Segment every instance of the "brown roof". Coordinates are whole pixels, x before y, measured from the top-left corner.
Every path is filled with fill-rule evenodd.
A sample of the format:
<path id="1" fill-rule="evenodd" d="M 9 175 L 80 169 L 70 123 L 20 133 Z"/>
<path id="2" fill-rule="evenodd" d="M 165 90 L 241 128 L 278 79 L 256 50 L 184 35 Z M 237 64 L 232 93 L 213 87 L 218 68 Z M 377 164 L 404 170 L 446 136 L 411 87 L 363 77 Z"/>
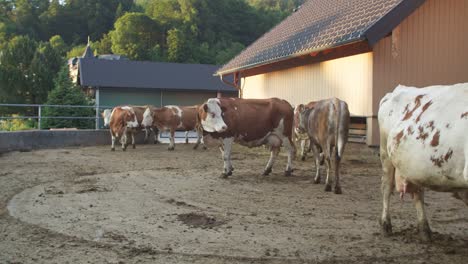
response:
<path id="1" fill-rule="evenodd" d="M 406 17 L 420 5 L 425 0 L 307 0 L 298 10 L 246 48 L 238 55 L 217 71 L 217 75 L 230 73 L 295 57 L 313 52 L 340 46 L 359 41 L 366 40 L 372 45 L 382 37 L 386 35 Z"/>

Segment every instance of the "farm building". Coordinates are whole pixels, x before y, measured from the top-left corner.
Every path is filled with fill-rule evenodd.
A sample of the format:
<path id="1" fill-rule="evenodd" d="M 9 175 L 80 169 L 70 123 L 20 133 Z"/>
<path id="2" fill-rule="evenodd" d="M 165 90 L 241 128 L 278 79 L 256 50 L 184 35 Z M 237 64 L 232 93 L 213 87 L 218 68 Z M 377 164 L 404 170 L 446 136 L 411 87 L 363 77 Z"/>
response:
<path id="1" fill-rule="evenodd" d="M 113 106 L 125 104 L 142 105 L 150 104 L 155 106 L 174 105 L 191 105 L 200 104 L 210 98 L 220 96 L 230 97 L 239 95 L 236 89 L 219 81 L 219 77 L 212 75 L 220 66 L 212 65 L 168 63 L 141 61 L 132 61 L 120 55 L 102 55 L 95 57 L 91 49 L 88 45 L 82 57 L 69 60 L 70 75 L 74 81 L 90 94 L 95 96 L 97 104 L 101 106 Z"/>
<path id="2" fill-rule="evenodd" d="M 364 134 L 367 145 L 379 145 L 377 117 L 380 99 L 399 84 L 419 87 L 438 84 L 449 84 L 468 82 L 468 0 L 308 0 L 290 16 L 256 41 L 216 72 L 222 78 L 234 76 L 234 84 L 240 91 L 240 95 L 245 98 L 262 98 L 277 97 L 285 99 L 294 105 L 336 96 L 348 103 L 352 117 L 352 123 L 362 123 L 354 128 L 365 128 Z"/>

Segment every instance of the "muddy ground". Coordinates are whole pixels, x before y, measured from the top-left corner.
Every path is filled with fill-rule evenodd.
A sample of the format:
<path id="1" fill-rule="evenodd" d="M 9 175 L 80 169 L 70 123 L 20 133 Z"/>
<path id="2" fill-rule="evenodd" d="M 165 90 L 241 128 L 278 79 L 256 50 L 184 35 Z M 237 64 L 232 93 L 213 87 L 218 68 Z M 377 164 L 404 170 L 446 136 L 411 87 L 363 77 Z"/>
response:
<path id="1" fill-rule="evenodd" d="M 430 244 L 420 242 L 415 232 L 415 211 L 409 196 L 402 202 L 396 194 L 392 198 L 391 207 L 394 235 L 387 238 L 381 236 L 378 221 L 381 209 L 380 179 L 381 170 L 376 150 L 359 144 L 348 144 L 342 166 L 342 195 L 324 192 L 324 185 L 311 184 L 313 171 L 312 160 L 294 162 L 295 171 L 291 177 L 283 177 L 286 157 L 283 151 L 276 163 L 272 175 L 265 177 L 260 176 L 270 154 L 263 148 L 250 149 L 236 146 L 233 153 L 234 175 L 227 179 L 220 179 L 222 161 L 218 149 L 192 150 L 192 144 L 178 144 L 175 151 L 169 152 L 166 145 L 140 145 L 134 150 L 111 152 L 109 146 L 58 149 L 8 153 L 0 155 L 0 263 L 231 263 L 468 263 L 468 211 L 464 204 L 445 193 L 427 192 L 426 201 L 430 224 L 434 232 L 434 241 Z"/>

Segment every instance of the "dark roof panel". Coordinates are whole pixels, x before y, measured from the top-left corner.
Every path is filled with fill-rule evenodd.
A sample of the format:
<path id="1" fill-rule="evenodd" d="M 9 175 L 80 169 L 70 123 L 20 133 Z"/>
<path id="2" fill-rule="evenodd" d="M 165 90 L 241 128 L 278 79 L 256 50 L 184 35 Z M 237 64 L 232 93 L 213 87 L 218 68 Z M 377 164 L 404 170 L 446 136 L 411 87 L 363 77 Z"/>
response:
<path id="1" fill-rule="evenodd" d="M 308 0 L 299 9 L 244 50 L 238 55 L 218 70 L 217 74 L 229 73 L 240 69 L 244 69 L 302 55 L 306 53 L 339 46 L 366 39 L 366 32 L 379 20 L 404 1 L 422 2 L 413 0 Z"/>
<path id="2" fill-rule="evenodd" d="M 80 84 L 84 86 L 99 87 L 141 88 L 184 90 L 221 91 L 236 92 L 235 88 L 229 86 L 221 82 L 219 77 L 213 76 L 213 74 L 219 66 L 215 65 L 169 63 L 122 60 L 111 60 L 92 58 L 81 58 L 79 64 Z"/>

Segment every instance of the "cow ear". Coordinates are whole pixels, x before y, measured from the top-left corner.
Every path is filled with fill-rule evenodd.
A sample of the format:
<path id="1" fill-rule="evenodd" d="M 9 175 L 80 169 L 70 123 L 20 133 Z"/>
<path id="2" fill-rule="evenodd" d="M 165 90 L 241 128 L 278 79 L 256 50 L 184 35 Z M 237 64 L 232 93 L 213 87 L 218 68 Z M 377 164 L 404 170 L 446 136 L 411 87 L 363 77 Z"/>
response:
<path id="1" fill-rule="evenodd" d="M 299 104 L 298 107 L 298 111 L 300 112 L 304 111 L 304 105 L 303 104 Z"/>
<path id="2" fill-rule="evenodd" d="M 208 112 L 208 105 L 207 104 L 203 104 L 203 110 L 206 112 Z"/>

